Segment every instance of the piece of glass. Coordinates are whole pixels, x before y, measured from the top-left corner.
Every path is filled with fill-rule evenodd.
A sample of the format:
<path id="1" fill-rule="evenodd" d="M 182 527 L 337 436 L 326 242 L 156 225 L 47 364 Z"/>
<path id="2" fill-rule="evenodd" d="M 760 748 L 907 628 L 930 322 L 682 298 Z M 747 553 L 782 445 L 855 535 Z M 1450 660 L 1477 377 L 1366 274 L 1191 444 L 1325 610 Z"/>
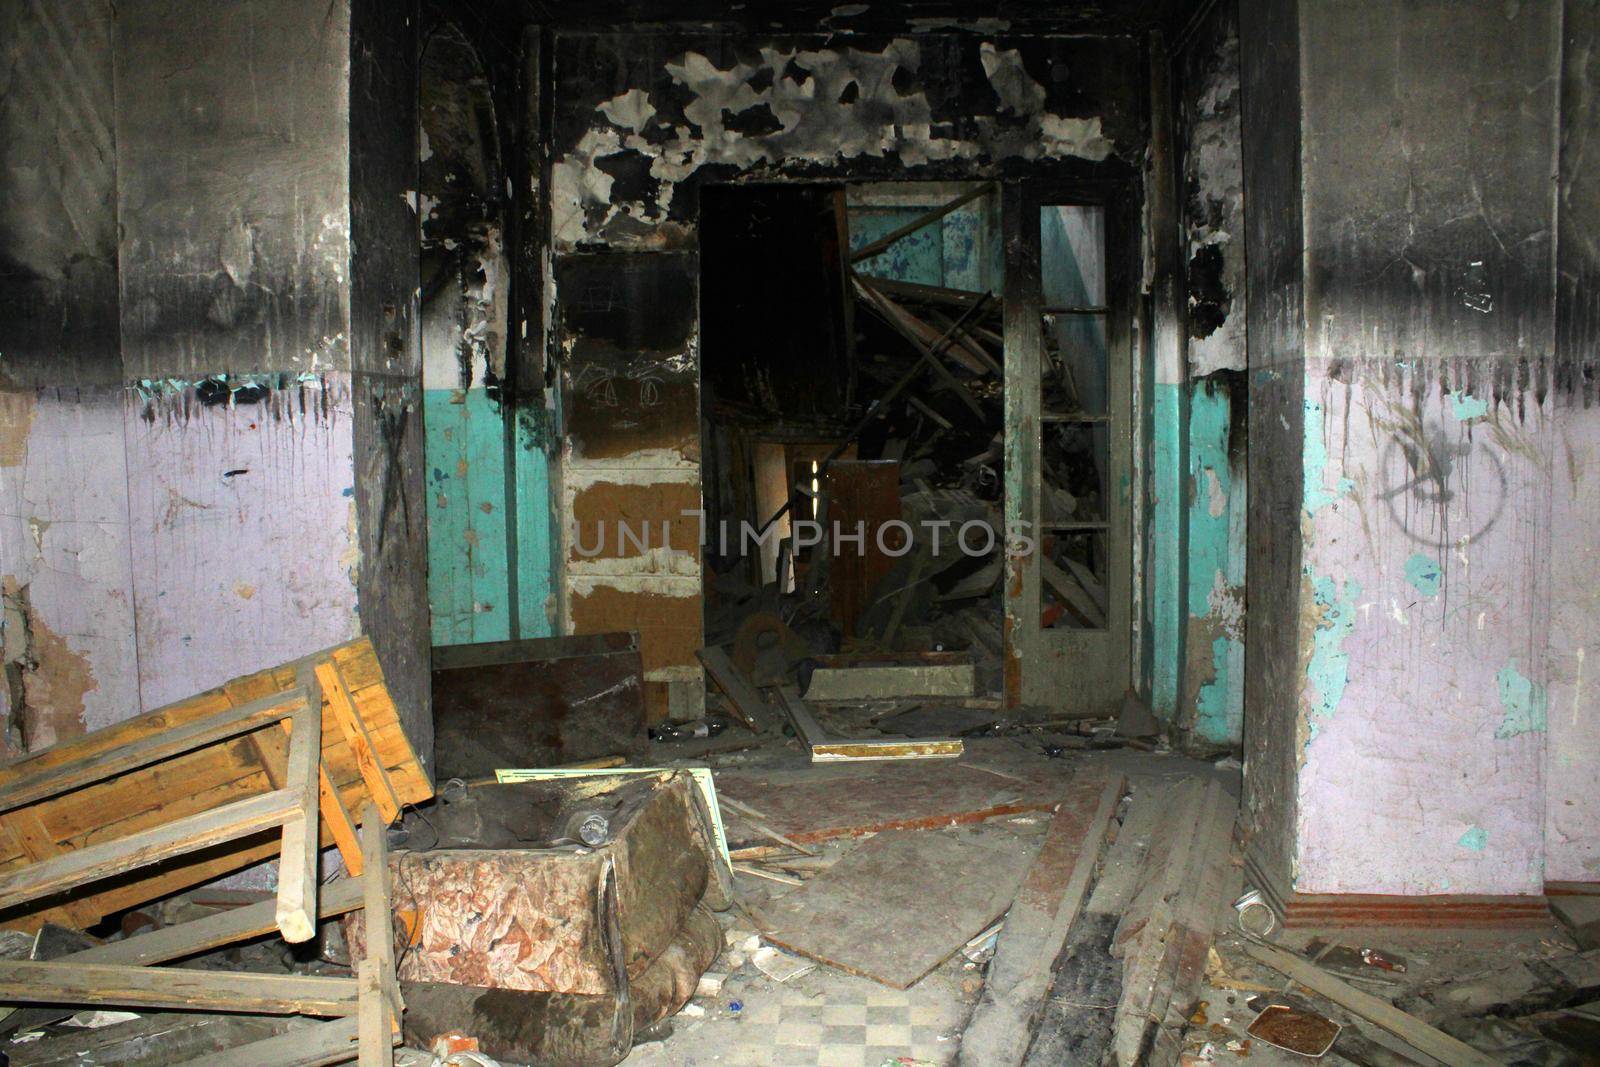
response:
<path id="1" fill-rule="evenodd" d="M 1042 294 L 1044 309 L 1069 308 L 1086 309 L 1104 307 L 1106 299 L 1104 210 L 1098 206 L 1070 205 L 1046 205 L 1041 210 L 1040 233 Z"/>

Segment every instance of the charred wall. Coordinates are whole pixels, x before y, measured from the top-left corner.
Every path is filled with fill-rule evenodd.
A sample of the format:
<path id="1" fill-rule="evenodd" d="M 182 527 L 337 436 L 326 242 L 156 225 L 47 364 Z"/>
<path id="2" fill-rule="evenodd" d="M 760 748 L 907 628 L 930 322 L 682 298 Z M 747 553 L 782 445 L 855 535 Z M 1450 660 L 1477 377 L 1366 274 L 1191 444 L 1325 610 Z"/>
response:
<path id="1" fill-rule="evenodd" d="M 1301 581 L 1300 515 L 1302 495 L 1304 294 L 1300 116 L 1300 33 L 1298 0 L 1240 0 L 1243 192 L 1250 209 L 1245 216 L 1249 408 L 1248 431 L 1252 446 L 1249 496 L 1248 568 L 1251 578 L 1246 624 L 1251 638 L 1246 651 L 1244 736 L 1246 787 L 1244 817 L 1256 862 L 1270 877 L 1287 881 L 1293 869 L 1296 818 L 1294 709 L 1300 689 L 1299 604 Z"/>
<path id="2" fill-rule="evenodd" d="M 178 6 L 143 0 L 106 4 L 4 4 L 6 58 L 0 124 L 9 145 L 0 194 L 0 268 L 7 273 L 0 331 L 0 581 L 4 593 L 7 742 L 33 747 L 114 722 L 238 676 L 373 630 L 408 727 L 426 751 L 426 640 L 402 649 L 418 607 L 400 607 L 419 578 L 420 523 L 414 515 L 420 432 L 404 394 L 416 247 L 405 169 L 415 165 L 410 116 L 416 26 L 403 9 L 377 2 Z"/>
<path id="3" fill-rule="evenodd" d="M 348 198 L 351 236 L 349 306 L 352 373 L 353 486 L 361 560 L 356 585 L 362 631 L 370 635 L 409 736 L 427 763 L 432 746 L 429 615 L 425 576 L 428 567 L 424 473 L 425 464 L 420 340 L 416 321 L 419 274 L 418 219 L 414 204 L 418 187 L 418 6 L 415 0 L 353 0 L 350 33 Z"/>
<path id="4" fill-rule="evenodd" d="M 793 35 L 669 28 L 650 32 L 555 32 L 550 41 L 550 224 L 553 249 L 551 359 L 560 368 L 566 439 L 562 515 L 570 520 L 590 493 L 604 493 L 636 521 L 683 523 L 682 507 L 700 505 L 700 232 L 704 186 L 726 182 L 1013 178 L 1133 178 L 1147 141 L 1144 46 L 1133 37 L 984 36 L 980 33 Z M 655 714 L 697 712 L 702 674 L 692 654 L 701 641 L 701 563 L 697 549 L 667 544 L 644 556 L 580 558 L 567 532 L 568 623 L 579 632 L 634 619 Z M 652 301 L 623 300 L 632 286 L 656 286 Z"/>

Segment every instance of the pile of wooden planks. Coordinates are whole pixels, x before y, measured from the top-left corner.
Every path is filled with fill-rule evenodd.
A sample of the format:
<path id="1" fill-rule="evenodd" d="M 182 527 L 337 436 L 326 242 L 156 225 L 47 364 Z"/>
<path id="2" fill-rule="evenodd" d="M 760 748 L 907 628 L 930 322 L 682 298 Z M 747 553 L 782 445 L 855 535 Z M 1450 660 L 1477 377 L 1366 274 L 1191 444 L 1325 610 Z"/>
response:
<path id="1" fill-rule="evenodd" d="M 280 859 L 276 900 L 46 962 L 17 961 L 0 964 L 0 1001 L 29 1004 L 179 1008 L 360 1018 L 294 1034 L 292 1056 L 268 1049 L 269 1060 L 239 1050 L 235 1063 L 335 1063 L 354 1056 L 358 1029 L 362 1064 L 388 1063 L 400 1005 L 390 938 L 374 938 L 356 979 L 224 973 L 147 967 L 276 930 L 287 941 L 313 939 L 319 918 L 361 907 L 389 915 L 384 833 L 404 806 L 430 797 L 432 788 L 401 729 L 371 644 L 364 638 L 252 676 L 0 768 L 0 925 L 31 931 L 48 920 L 86 929 L 108 916 L 277 855 Z M 337 846 L 362 892 L 319 886 L 319 856 L 324 844 Z M 363 812 L 359 834 L 350 810 Z"/>
<path id="2" fill-rule="evenodd" d="M 1122 959 L 1122 991 L 1115 1013 L 1112 1051 L 1118 1066 L 1177 1064 L 1186 1023 L 1197 1007 L 1219 901 L 1233 899 L 1239 875 L 1232 859 L 1238 802 L 1214 779 L 1186 778 L 1150 795 L 1148 802 L 1164 815 L 1155 822 L 1143 863 L 1112 941 L 1112 953 Z"/>

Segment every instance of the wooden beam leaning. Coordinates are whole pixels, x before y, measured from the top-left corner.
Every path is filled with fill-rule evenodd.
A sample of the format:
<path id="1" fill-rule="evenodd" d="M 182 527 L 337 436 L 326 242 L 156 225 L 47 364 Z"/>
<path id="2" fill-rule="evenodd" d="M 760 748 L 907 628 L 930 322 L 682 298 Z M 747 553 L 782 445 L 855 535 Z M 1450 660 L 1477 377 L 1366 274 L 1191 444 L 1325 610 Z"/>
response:
<path id="1" fill-rule="evenodd" d="M 293 944 L 311 940 L 316 935 L 316 903 L 319 880 L 320 834 L 319 820 L 320 804 L 322 698 L 317 676 L 304 666 L 299 672 L 304 704 L 293 714 L 285 788 L 295 796 L 296 808 L 283 822 L 275 923 L 285 940 Z"/>
<path id="2" fill-rule="evenodd" d="M 354 706 L 337 665 L 330 660 L 315 663 L 315 674 L 328 705 L 345 738 L 369 793 L 388 823 L 392 823 L 400 816 L 401 802 L 373 743 L 364 721 Z"/>
<path id="3" fill-rule="evenodd" d="M 395 972 L 386 834 L 388 825 L 374 804 L 368 804 L 362 813 L 361 838 L 367 869 L 361 880 L 363 886 L 365 950 L 358 967 L 359 1002 L 358 1021 L 360 1067 L 392 1067 L 392 1035 L 403 1007 Z"/>
<path id="4" fill-rule="evenodd" d="M 715 684 L 728 698 L 735 715 L 744 725 L 753 730 L 758 730 L 757 716 L 768 712 L 768 706 L 757 691 L 733 663 L 726 649 L 718 646 L 699 649 L 696 654 Z"/>
<path id="5" fill-rule="evenodd" d="M 361 852 L 354 823 L 343 800 L 328 774 L 325 761 L 319 761 L 319 798 L 322 817 L 350 875 L 358 878 L 363 870 Z M 279 768 L 287 768 L 288 738 L 292 731 L 291 720 L 280 721 L 281 732 L 258 731 L 248 736 L 274 788 L 286 788 L 287 780 Z"/>
<path id="6" fill-rule="evenodd" d="M 7 811 L 67 792 L 242 734 L 292 714 L 300 696 L 292 689 L 249 702 L 203 720 L 152 735 L 125 746 L 61 766 L 46 766 L 30 771 L 27 759 L 0 775 L 0 811 Z"/>
<path id="7" fill-rule="evenodd" d="M 15 871 L 0 879 L 0 910 L 144 866 L 234 840 L 281 825 L 286 817 L 298 810 L 298 798 L 289 790 L 275 790 L 167 823 L 122 838 L 86 847 Z"/>
<path id="8" fill-rule="evenodd" d="M 348 978 L 210 971 L 181 968 L 150 968 L 109 964 L 70 964 L 57 961 L 0 961 L 0 1000 L 28 1003 L 112 1006 L 170 1010 L 194 1010 L 270 1014 L 300 1014 L 337 1017 L 355 1014 L 357 1009 L 356 982 Z"/>

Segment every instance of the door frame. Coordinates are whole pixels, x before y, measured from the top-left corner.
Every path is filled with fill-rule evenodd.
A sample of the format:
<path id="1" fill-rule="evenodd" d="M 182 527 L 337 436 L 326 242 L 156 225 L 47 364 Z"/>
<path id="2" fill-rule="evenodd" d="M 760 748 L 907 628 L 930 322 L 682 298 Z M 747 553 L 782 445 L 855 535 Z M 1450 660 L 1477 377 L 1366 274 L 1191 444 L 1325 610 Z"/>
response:
<path id="1" fill-rule="evenodd" d="M 1095 718 L 1114 716 L 1127 688 L 1132 682 L 1135 589 L 1133 570 L 1133 494 L 1137 439 L 1134 382 L 1138 355 L 1134 346 L 1139 262 L 1136 189 L 1127 181 L 1005 183 L 1002 188 L 1002 231 L 1004 235 L 1004 414 L 1006 559 L 1004 625 L 1004 701 L 1007 706 L 1052 705 L 1074 717 Z M 1099 206 L 1104 210 L 1109 444 L 1107 627 L 1103 630 L 1043 629 L 1040 618 L 1039 516 L 1042 440 L 1040 369 L 1043 356 L 1040 208 L 1054 203 Z"/>

